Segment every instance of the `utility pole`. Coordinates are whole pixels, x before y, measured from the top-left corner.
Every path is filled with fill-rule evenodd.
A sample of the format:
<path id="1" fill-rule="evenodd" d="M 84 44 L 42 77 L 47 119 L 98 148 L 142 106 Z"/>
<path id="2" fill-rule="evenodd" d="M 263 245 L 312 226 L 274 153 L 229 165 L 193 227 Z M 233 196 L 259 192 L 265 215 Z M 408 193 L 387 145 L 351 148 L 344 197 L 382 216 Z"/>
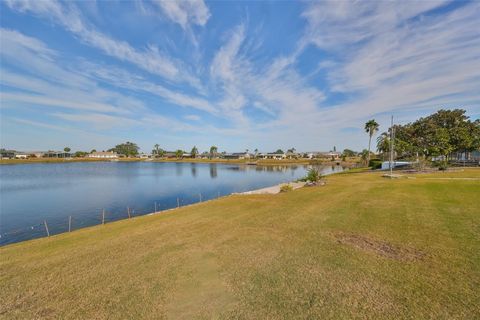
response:
<path id="1" fill-rule="evenodd" d="M 389 164 L 390 172 L 390 176 L 392 176 L 393 172 L 393 146 L 394 148 L 393 141 L 394 137 L 393 130 L 393 114 L 391 117 L 390 140 L 390 155 Z"/>

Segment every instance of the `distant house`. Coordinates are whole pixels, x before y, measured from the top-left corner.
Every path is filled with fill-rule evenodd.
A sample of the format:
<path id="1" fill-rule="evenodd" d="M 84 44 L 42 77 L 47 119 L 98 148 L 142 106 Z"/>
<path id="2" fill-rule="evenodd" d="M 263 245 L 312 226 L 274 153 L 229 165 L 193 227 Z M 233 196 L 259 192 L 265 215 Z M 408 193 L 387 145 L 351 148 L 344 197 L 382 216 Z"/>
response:
<path id="1" fill-rule="evenodd" d="M 480 149 L 479 151 L 467 152 L 458 152 L 451 154 L 449 158 L 452 160 L 457 161 L 463 161 L 472 162 L 470 161 L 476 162 L 480 161 Z"/>
<path id="2" fill-rule="evenodd" d="M 282 153 L 262 153 L 264 154 L 260 154 L 260 158 L 264 159 L 281 160 L 286 159 L 286 155 Z"/>
<path id="3" fill-rule="evenodd" d="M 46 152 L 44 151 L 28 151 L 24 153 L 27 153 L 29 156 L 37 158 L 41 158 L 44 157 L 44 156 Z"/>
<path id="4" fill-rule="evenodd" d="M 294 152 L 288 152 L 284 155 L 286 155 L 286 158 L 291 159 L 297 159 L 299 156 L 300 155 Z"/>
<path id="5" fill-rule="evenodd" d="M 4 149 L 0 151 L 0 158 L 3 159 L 10 159 L 15 158 L 15 155 L 16 151 L 14 150 L 4 150 Z"/>
<path id="6" fill-rule="evenodd" d="M 93 152 L 87 155 L 86 157 L 90 158 L 107 159 L 116 159 L 119 157 L 117 153 L 116 152 L 112 152 L 108 151 L 110 152 Z"/>
<path id="7" fill-rule="evenodd" d="M 244 152 L 241 152 L 237 153 L 228 153 L 223 155 L 223 158 L 226 159 L 250 159 L 251 157 L 252 156 L 248 153 Z"/>
<path id="8" fill-rule="evenodd" d="M 152 158 L 152 156 L 153 155 L 149 154 L 142 153 L 138 155 L 139 158 L 144 159 Z"/>
<path id="9" fill-rule="evenodd" d="M 45 153 L 44 153 L 43 157 L 52 158 L 69 158 L 71 157 L 71 153 L 62 151 L 49 151 Z"/>
<path id="10" fill-rule="evenodd" d="M 15 154 L 15 158 L 18 159 L 26 159 L 28 158 L 28 154 L 23 152 L 16 152 Z"/>
<path id="11" fill-rule="evenodd" d="M 341 153 L 339 152 L 333 151 L 328 152 L 322 153 L 323 157 L 328 158 L 335 159 L 339 159 L 341 157 Z"/>

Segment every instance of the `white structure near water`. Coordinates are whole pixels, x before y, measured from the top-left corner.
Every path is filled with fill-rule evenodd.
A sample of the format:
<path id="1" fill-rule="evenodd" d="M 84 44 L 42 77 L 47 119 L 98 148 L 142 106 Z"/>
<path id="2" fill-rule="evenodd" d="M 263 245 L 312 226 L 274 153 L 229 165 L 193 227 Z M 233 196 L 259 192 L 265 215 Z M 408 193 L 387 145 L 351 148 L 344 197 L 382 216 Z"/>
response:
<path id="1" fill-rule="evenodd" d="M 388 161 L 384 161 L 381 166 L 381 170 L 389 170 L 390 168 L 390 164 L 392 164 L 392 169 L 406 166 L 413 164 L 413 162 L 403 161 L 394 161 L 392 162 Z"/>
<path id="2" fill-rule="evenodd" d="M 93 158 L 110 159 L 117 159 L 118 157 L 117 153 L 113 152 L 93 152 L 87 155 L 88 158 Z"/>

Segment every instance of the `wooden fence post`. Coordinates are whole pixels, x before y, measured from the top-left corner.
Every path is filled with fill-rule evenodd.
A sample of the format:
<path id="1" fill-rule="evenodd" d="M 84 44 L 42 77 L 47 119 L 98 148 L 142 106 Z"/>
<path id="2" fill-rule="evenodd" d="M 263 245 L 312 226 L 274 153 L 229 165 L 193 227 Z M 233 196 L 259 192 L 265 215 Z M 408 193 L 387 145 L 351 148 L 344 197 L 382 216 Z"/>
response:
<path id="1" fill-rule="evenodd" d="M 72 218 L 70 214 L 69 219 L 69 223 L 68 232 L 71 232 L 71 218 Z"/>
<path id="2" fill-rule="evenodd" d="M 131 218 L 130 209 L 131 208 L 127 207 L 127 211 L 129 219 Z"/>
<path id="3" fill-rule="evenodd" d="M 46 220 L 44 220 L 44 223 L 48 238 L 50 236 L 48 226 Z"/>

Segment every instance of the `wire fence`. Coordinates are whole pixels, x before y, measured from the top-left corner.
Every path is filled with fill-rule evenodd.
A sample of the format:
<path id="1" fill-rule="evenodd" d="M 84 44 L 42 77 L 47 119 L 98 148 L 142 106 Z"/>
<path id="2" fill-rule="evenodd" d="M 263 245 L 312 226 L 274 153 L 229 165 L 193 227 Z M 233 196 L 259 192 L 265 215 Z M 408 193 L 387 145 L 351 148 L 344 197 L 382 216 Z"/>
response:
<path id="1" fill-rule="evenodd" d="M 91 226 L 104 224 L 145 215 L 158 213 L 169 210 L 206 201 L 232 194 L 218 192 L 205 194 L 200 193 L 189 195 L 180 195 L 177 197 L 154 201 L 151 206 L 128 206 L 121 208 L 96 208 L 88 212 L 75 214 L 64 216 L 47 216 L 23 227 L 5 230 L 0 229 L 0 245 L 4 245 L 42 237 L 48 237 L 54 235 L 72 231 Z"/>

